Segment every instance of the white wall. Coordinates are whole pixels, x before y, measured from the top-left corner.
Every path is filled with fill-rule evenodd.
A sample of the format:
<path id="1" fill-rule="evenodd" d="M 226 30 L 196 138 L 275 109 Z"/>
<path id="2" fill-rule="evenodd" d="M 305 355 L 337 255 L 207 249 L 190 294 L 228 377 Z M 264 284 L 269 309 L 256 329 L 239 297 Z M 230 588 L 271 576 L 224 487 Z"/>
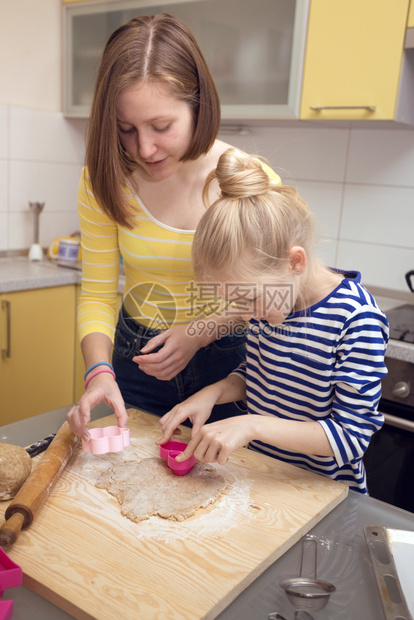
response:
<path id="1" fill-rule="evenodd" d="M 408 292 L 404 274 L 414 268 L 414 129 L 341 129 L 317 128 L 301 123 L 299 128 L 255 129 L 251 135 L 230 138 L 233 144 L 243 149 L 265 156 L 285 181 L 293 183 L 316 215 L 323 238 L 319 252 L 329 265 L 347 269 L 359 269 L 366 284 Z"/>
<path id="2" fill-rule="evenodd" d="M 249 135 L 223 138 L 236 146 L 265 156 L 286 181 L 295 183 L 321 222 L 324 240 L 320 252 L 331 266 L 361 270 L 365 284 L 407 291 L 404 273 L 414 268 L 414 130 L 370 128 L 364 129 L 320 128 L 300 122 L 297 127 L 255 128 Z M 60 0 L 0 0 L 0 50 L 3 60 L 0 64 L 0 250 L 27 249 L 33 241 L 33 218 L 27 201 L 47 202 L 40 220 L 40 241 L 45 247 L 57 236 L 70 234 L 78 228 L 76 205 L 77 186 L 84 155 L 85 121 L 63 119 L 61 112 L 61 47 Z"/>
<path id="3" fill-rule="evenodd" d="M 61 41 L 61 0 L 0 0 L 0 103 L 10 103 L 53 111 L 61 111 L 61 66 L 62 62 Z"/>
<path id="4" fill-rule="evenodd" d="M 85 121 L 69 121 L 60 113 L 26 107 L 0 104 L 0 250 L 28 249 L 34 240 L 34 217 L 29 207 L 29 202 L 45 202 L 45 207 L 40 216 L 39 241 L 43 247 L 47 247 L 54 238 L 71 234 L 79 229 L 77 210 L 77 190 L 84 154 L 84 141 Z"/>

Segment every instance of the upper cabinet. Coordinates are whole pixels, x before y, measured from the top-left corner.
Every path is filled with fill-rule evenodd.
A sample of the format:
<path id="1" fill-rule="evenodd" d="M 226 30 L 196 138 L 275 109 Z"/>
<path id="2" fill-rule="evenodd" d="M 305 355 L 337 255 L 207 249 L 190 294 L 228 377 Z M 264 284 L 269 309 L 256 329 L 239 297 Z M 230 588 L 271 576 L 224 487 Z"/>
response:
<path id="1" fill-rule="evenodd" d="M 310 6 L 308 32 L 305 58 L 300 119 L 341 119 L 398 120 L 398 109 L 409 0 L 312 0 Z"/>
<path id="2" fill-rule="evenodd" d="M 404 51 L 410 0 L 280 0 L 163 0 L 162 4 L 151 0 L 138 0 L 99 2 L 68 1 L 64 2 L 64 111 L 67 116 L 88 117 L 100 55 L 108 37 L 118 26 L 139 15 L 162 12 L 171 13 L 188 25 L 195 35 L 204 54 L 219 92 L 223 122 L 279 119 L 328 120 L 391 120 L 414 124 L 414 108 L 411 104 L 414 93 L 414 61 L 412 48 Z"/>
<path id="3" fill-rule="evenodd" d="M 64 10 L 65 38 L 65 49 L 64 53 L 65 95 L 64 111 L 67 116 L 88 116 L 95 78 L 101 53 L 110 34 L 119 26 L 134 17 L 152 13 L 168 12 L 182 21 L 191 29 L 199 43 L 216 84 L 222 106 L 222 119 L 281 118 L 297 118 L 300 104 L 300 89 L 306 33 L 308 0 L 166 0 L 156 3 L 152 0 L 131 0 L 93 3 L 65 3 Z"/>

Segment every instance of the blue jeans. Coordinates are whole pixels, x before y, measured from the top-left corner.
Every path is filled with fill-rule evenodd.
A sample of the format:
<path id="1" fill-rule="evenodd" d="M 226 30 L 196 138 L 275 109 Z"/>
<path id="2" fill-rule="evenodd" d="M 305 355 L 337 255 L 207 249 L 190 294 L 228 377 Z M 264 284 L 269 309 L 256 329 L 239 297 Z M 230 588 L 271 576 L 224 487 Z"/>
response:
<path id="1" fill-rule="evenodd" d="M 143 372 L 136 363 L 132 361 L 133 357 L 140 354 L 140 349 L 152 338 L 158 334 L 159 330 L 149 329 L 135 322 L 121 306 L 115 337 L 112 362 L 120 390 L 126 404 L 141 410 L 160 416 L 164 415 L 173 407 L 204 387 L 225 377 L 244 360 L 246 333 L 238 333 L 223 337 L 198 351 L 183 371 L 169 381 L 160 380 Z M 233 403 L 214 406 L 208 423 L 241 414 L 240 408 Z"/>

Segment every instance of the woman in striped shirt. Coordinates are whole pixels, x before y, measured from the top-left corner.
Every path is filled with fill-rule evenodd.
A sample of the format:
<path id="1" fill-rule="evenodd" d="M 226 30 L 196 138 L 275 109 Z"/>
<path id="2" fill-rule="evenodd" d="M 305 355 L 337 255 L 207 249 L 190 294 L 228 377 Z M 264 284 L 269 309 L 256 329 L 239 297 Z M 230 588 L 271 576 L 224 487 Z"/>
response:
<path id="1" fill-rule="evenodd" d="M 78 315 L 82 351 L 85 361 L 85 393 L 67 416 L 73 432 L 87 439 L 91 408 L 103 401 L 113 408 L 121 427 L 127 423 L 126 404 L 161 416 L 173 406 L 208 384 L 227 375 L 244 357 L 246 335 L 243 329 L 235 331 L 233 325 L 245 325 L 221 314 L 214 289 L 198 298 L 192 283 L 191 245 L 196 227 L 205 210 L 202 194 L 207 174 L 215 168 L 219 157 L 229 146 L 216 139 L 220 124 L 220 107 L 216 89 L 197 43 L 189 30 L 171 15 L 159 14 L 134 19 L 117 29 L 107 41 L 98 74 L 89 123 L 85 166 L 79 187 L 78 206 L 82 239 L 82 285 Z M 117 322 L 115 316 L 121 255 L 125 268 L 125 283 L 122 307 Z M 221 419 L 238 413 L 237 407 L 231 404 L 215 407 L 212 418 Z M 190 334 L 186 328 L 196 320 L 198 328 L 197 334 Z M 218 197 L 218 185 L 210 185 L 211 197 Z M 276 174 L 267 167 L 267 173 L 278 181 Z"/>
<path id="2" fill-rule="evenodd" d="M 246 360 L 226 378 L 207 387 L 175 407 L 160 420 L 163 434 L 160 444 L 169 440 L 179 424 L 189 418 L 193 424 L 191 440 L 186 450 L 177 460 L 184 460 L 192 454 L 202 462 L 226 463 L 232 451 L 249 443 L 250 448 L 345 483 L 359 492 L 367 493 L 363 456 L 373 433 L 381 428 L 384 419 L 377 410 L 381 389 L 381 380 L 387 372 L 384 359 L 388 336 L 388 322 L 375 301 L 360 283 L 360 273 L 328 269 L 315 256 L 312 218 L 309 208 L 293 188 L 273 184 L 257 160 L 231 148 L 220 157 L 217 169 L 210 177 L 218 180 L 222 196 L 207 210 L 198 227 L 193 244 L 193 266 L 200 287 L 207 283 L 216 282 L 224 299 L 229 301 L 228 311 L 238 313 L 249 321 Z M 245 401 L 245 415 L 207 424 L 212 406 L 230 401 Z"/>

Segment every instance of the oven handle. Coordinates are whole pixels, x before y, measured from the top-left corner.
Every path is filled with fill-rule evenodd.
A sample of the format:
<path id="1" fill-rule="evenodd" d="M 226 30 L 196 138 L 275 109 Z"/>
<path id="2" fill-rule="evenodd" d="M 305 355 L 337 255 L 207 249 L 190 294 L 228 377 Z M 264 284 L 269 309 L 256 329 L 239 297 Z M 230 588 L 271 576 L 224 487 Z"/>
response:
<path id="1" fill-rule="evenodd" d="M 405 420 L 401 418 L 385 413 L 380 412 L 384 417 L 385 423 L 391 426 L 396 427 L 409 432 L 414 432 L 414 422 L 409 420 Z"/>

